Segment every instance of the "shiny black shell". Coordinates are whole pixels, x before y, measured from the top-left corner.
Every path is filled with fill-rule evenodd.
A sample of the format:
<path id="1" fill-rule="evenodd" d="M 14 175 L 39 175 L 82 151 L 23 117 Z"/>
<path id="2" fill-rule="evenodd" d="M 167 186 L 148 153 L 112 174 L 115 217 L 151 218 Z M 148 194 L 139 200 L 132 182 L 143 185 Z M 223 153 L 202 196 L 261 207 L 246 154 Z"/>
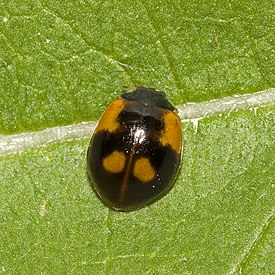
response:
<path id="1" fill-rule="evenodd" d="M 182 136 L 181 123 L 176 111 L 172 104 L 167 100 L 163 92 L 159 92 L 151 88 L 138 87 L 135 91 L 124 94 L 118 99 L 111 104 L 103 114 L 97 126 L 91 139 L 87 154 L 87 162 L 88 172 L 93 186 L 99 196 L 106 205 L 114 209 L 124 211 L 132 211 L 148 205 L 165 195 L 170 190 L 173 185 L 180 165 L 182 146 Z"/>

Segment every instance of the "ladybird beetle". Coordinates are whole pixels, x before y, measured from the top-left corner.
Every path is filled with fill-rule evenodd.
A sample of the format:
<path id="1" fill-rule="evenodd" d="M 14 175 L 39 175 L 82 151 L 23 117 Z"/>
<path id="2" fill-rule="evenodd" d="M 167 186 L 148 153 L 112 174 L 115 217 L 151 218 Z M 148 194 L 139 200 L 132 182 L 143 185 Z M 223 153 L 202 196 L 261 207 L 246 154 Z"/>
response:
<path id="1" fill-rule="evenodd" d="M 92 182 L 94 188 L 99 196 L 106 205 L 116 210 L 125 211 L 132 211 L 148 205 L 165 195 L 170 190 L 174 183 L 178 171 L 181 158 L 182 144 L 182 137 L 181 122 L 178 116 L 175 107 L 167 100 L 164 92 L 157 91 L 152 88 L 137 87 L 134 91 L 124 94 L 110 105 L 100 118 L 90 142 L 87 154 L 88 173 Z"/>

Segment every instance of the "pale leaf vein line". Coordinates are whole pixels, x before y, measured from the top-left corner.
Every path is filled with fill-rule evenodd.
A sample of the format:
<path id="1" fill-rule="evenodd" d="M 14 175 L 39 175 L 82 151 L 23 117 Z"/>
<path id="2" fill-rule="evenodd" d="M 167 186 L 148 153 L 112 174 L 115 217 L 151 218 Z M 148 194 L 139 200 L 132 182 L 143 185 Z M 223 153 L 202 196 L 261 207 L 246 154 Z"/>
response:
<path id="1" fill-rule="evenodd" d="M 238 261 L 231 271 L 230 270 L 229 274 L 241 274 L 242 272 L 242 267 L 249 258 L 252 253 L 264 236 L 267 230 L 274 218 L 274 213 L 275 209 L 273 209 L 269 215 L 267 217 L 263 223 L 262 227 L 260 229 L 256 234 L 253 240 L 247 248 L 246 248 Z"/>
<path id="2" fill-rule="evenodd" d="M 83 122 L 81 123 L 65 126 L 59 126 L 45 129 L 40 131 L 9 135 L 0 135 L 0 156 L 16 153 L 19 153 L 29 149 L 48 145 L 49 144 L 57 142 L 62 142 L 90 137 L 97 122 Z M 179 116 L 183 122 L 195 121 L 219 114 L 225 114 L 229 115 L 233 111 L 255 109 L 259 107 L 267 106 L 275 104 L 275 88 L 270 89 L 252 94 L 240 95 L 199 103 L 187 103 L 177 107 L 179 112 Z"/>

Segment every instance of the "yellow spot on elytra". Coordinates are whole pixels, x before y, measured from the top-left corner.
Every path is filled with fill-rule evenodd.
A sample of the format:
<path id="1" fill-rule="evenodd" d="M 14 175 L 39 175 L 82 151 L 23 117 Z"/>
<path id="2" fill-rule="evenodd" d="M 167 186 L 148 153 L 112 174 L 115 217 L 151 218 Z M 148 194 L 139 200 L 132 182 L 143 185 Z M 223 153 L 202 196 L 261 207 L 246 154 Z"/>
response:
<path id="1" fill-rule="evenodd" d="M 152 166 L 148 158 L 143 157 L 137 160 L 136 160 L 133 171 L 134 176 L 141 181 L 145 183 L 149 182 L 149 181 L 153 180 L 156 175 L 156 171 L 155 170 Z"/>
<path id="2" fill-rule="evenodd" d="M 108 172 L 115 173 L 119 173 L 123 171 L 125 164 L 126 158 L 124 153 L 116 151 L 113 151 L 113 152 L 103 159 L 103 166 Z"/>
<path id="3" fill-rule="evenodd" d="M 102 130 L 106 130 L 110 132 L 114 132 L 120 125 L 118 121 L 117 122 L 117 118 L 121 111 L 123 110 L 125 103 L 124 99 L 118 99 L 112 103 L 103 114 L 95 130 L 95 132 L 98 132 Z"/>
<path id="4" fill-rule="evenodd" d="M 168 111 L 164 116 L 165 129 L 163 131 L 161 136 L 160 137 L 160 141 L 163 146 L 169 145 L 173 148 L 172 149 L 179 153 L 181 152 L 182 140 L 182 136 L 181 123 L 179 118 L 178 115 L 174 112 Z"/>

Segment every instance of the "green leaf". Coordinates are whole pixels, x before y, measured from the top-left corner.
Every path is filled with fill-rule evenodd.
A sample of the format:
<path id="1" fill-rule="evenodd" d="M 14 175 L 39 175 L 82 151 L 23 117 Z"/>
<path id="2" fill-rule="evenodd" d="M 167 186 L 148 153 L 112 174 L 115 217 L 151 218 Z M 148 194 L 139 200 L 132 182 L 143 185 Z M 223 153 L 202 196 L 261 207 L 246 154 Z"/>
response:
<path id="1" fill-rule="evenodd" d="M 11 274 L 82 274 L 221 274 L 228 273 L 267 274 L 274 273 L 275 195 L 275 160 L 275 101 L 271 98 L 268 106 L 251 109 L 248 104 L 243 110 L 226 112 L 195 120 L 189 119 L 183 123 L 185 146 L 181 170 L 175 186 L 166 197 L 146 208 L 128 213 L 114 212 L 103 205 L 92 190 L 86 171 L 86 152 L 90 137 L 69 140 L 61 137 L 58 142 L 30 149 L 18 154 L 15 148 L 13 154 L 3 153 L 5 135 L 12 137 L 20 133 L 29 138 L 29 132 L 87 121 L 96 121 L 109 103 L 123 92 L 122 86 L 131 87 L 137 85 L 150 86 L 165 91 L 174 104 L 180 106 L 187 102 L 198 102 L 222 99 L 239 94 L 252 94 L 275 86 L 273 17 L 274 9 L 271 1 L 214 1 L 210 2 L 162 1 L 44 1 L 19 0 L 0 2 L 0 225 L 0 272 Z M 24 140 L 17 139 L 19 147 Z"/>

